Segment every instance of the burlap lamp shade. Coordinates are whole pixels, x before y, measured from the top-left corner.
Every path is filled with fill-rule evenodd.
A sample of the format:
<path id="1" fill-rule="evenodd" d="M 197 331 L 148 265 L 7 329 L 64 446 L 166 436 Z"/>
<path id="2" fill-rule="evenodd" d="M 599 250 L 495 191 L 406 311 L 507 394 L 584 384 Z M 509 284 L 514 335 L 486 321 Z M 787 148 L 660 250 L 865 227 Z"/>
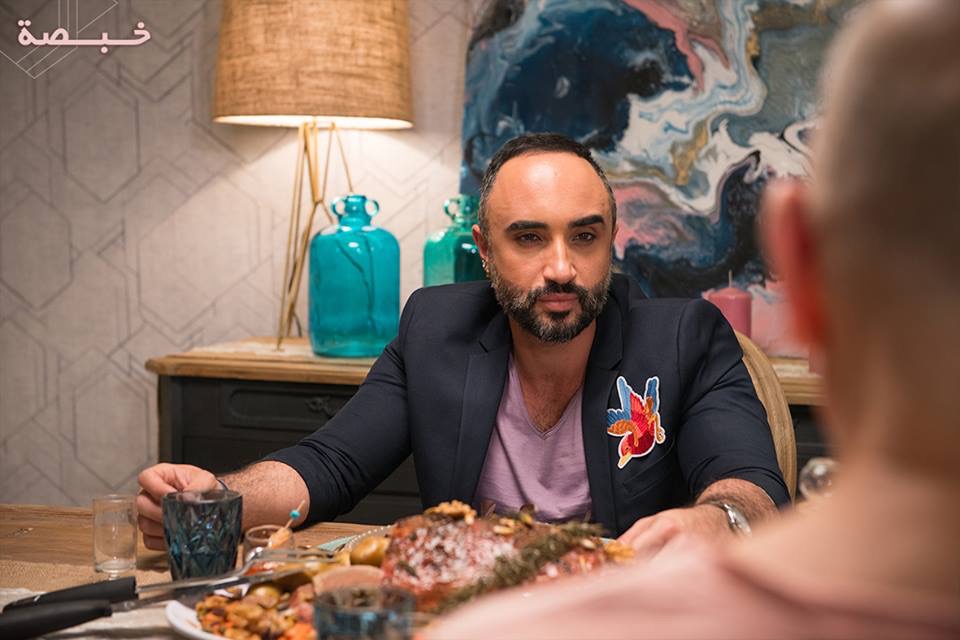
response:
<path id="1" fill-rule="evenodd" d="M 339 128 L 396 129 L 412 127 L 410 67 L 407 0 L 224 0 L 221 23 L 212 118 L 223 123 L 288 126 L 314 122 L 323 127 L 335 123 Z"/>

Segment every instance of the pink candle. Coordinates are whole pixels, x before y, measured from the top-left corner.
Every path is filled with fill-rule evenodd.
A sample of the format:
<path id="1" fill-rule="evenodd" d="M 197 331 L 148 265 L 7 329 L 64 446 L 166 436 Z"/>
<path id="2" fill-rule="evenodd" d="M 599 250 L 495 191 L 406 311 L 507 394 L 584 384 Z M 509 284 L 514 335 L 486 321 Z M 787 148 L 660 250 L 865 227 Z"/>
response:
<path id="1" fill-rule="evenodd" d="M 749 293 L 733 287 L 731 281 L 731 286 L 705 293 L 705 298 L 717 306 L 733 328 L 749 338 L 751 334 L 751 319 L 752 297 Z"/>

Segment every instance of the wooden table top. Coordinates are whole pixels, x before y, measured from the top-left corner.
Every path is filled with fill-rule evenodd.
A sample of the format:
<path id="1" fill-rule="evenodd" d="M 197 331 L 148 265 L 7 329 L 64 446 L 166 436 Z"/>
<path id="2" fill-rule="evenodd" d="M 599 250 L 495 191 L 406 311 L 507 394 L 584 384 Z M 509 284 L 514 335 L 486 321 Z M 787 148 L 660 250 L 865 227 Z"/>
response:
<path id="1" fill-rule="evenodd" d="M 186 352 L 151 359 L 145 364 L 148 370 L 162 376 L 177 376 L 329 384 L 358 385 L 362 383 L 375 359 L 369 358 L 324 358 L 314 355 L 306 338 L 287 338 L 279 352 L 275 347 L 276 337 L 256 337 L 250 339 L 196 348 Z M 771 361 L 789 403 L 796 405 L 822 405 L 822 381 L 820 375 L 810 372 L 807 359 L 772 357 Z"/>
<path id="2" fill-rule="evenodd" d="M 92 517 L 90 508 L 29 505 L 0 505 L 0 587 L 19 587 L 43 591 L 106 578 L 93 570 Z M 369 530 L 372 526 L 330 522 L 317 524 L 294 532 L 298 545 L 316 545 Z M 165 552 L 147 550 L 140 541 L 138 548 L 137 578 L 140 583 L 170 580 Z"/>
<path id="3" fill-rule="evenodd" d="M 325 358 L 314 355 L 307 338 L 287 338 L 278 352 L 275 337 L 256 337 L 245 340 L 195 348 L 187 352 L 149 359 L 145 365 L 148 370 L 162 376 L 178 376 L 327 384 L 358 385 L 362 383 L 374 362 L 375 358 Z"/>

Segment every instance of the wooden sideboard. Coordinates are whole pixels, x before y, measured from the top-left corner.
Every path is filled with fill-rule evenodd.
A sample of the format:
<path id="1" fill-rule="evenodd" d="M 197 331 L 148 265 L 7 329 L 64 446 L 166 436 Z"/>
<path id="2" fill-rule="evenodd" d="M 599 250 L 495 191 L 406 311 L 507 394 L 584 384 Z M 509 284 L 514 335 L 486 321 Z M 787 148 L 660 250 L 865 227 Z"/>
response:
<path id="1" fill-rule="evenodd" d="M 315 357 L 306 339 L 286 339 L 280 352 L 275 349 L 275 338 L 263 337 L 209 346 L 149 360 L 145 367 L 158 375 L 159 455 L 161 461 L 193 464 L 221 474 L 259 459 L 270 452 L 293 443 L 323 426 L 350 398 L 366 376 L 374 360 Z M 421 510 L 413 460 L 409 459 L 341 521 L 382 524 Z M 809 421 L 809 406 L 821 403 L 821 378 L 810 372 L 805 360 L 773 358 L 772 362 L 797 419 L 799 464 L 822 448 L 815 435 L 803 435 L 812 427 L 805 425 L 803 416 Z"/>

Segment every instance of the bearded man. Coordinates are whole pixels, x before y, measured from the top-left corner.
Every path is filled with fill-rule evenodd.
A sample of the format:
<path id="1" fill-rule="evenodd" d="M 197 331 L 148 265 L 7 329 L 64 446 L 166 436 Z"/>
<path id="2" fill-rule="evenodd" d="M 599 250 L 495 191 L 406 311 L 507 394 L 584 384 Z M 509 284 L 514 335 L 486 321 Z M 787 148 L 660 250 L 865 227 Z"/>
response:
<path id="1" fill-rule="evenodd" d="M 716 545 L 678 535 L 652 562 L 533 586 L 484 598 L 427 627 L 420 637 L 431 639 L 649 639 L 732 638 L 748 640 L 830 638 L 882 640 L 956 640 L 960 635 L 960 428 L 957 417 L 960 339 L 955 323 L 960 309 L 960 255 L 955 248 L 960 226 L 960 8 L 957 0 L 874 0 L 851 14 L 833 45 L 823 74 L 822 115 L 813 143 L 812 180 L 774 182 L 766 191 L 762 226 L 766 251 L 787 292 L 789 317 L 798 337 L 824 355 L 827 402 L 822 415 L 840 464 L 829 498 L 814 501 L 738 544 Z"/>
<path id="2" fill-rule="evenodd" d="M 491 280 L 420 289 L 406 302 L 397 338 L 388 345 L 353 398 L 332 420 L 311 436 L 221 480 L 244 495 L 244 526 L 284 521 L 290 508 L 307 500 L 301 521 L 328 520 L 348 511 L 413 453 L 424 507 L 453 499 L 508 513 L 531 503 L 542 521 L 589 518 L 646 554 L 655 552 L 680 531 L 723 536 L 766 517 L 789 501 L 763 408 L 757 398 L 733 331 L 713 305 L 702 300 L 648 300 L 626 276 L 611 274 L 612 248 L 617 229 L 615 199 L 606 177 L 585 146 L 558 134 L 525 134 L 506 143 L 491 160 L 481 187 L 479 222 L 473 234 Z M 210 473 L 192 466 L 160 464 L 141 472 L 140 523 L 147 546 L 163 547 L 159 499 L 168 491 L 215 488 L 219 481 Z"/>

